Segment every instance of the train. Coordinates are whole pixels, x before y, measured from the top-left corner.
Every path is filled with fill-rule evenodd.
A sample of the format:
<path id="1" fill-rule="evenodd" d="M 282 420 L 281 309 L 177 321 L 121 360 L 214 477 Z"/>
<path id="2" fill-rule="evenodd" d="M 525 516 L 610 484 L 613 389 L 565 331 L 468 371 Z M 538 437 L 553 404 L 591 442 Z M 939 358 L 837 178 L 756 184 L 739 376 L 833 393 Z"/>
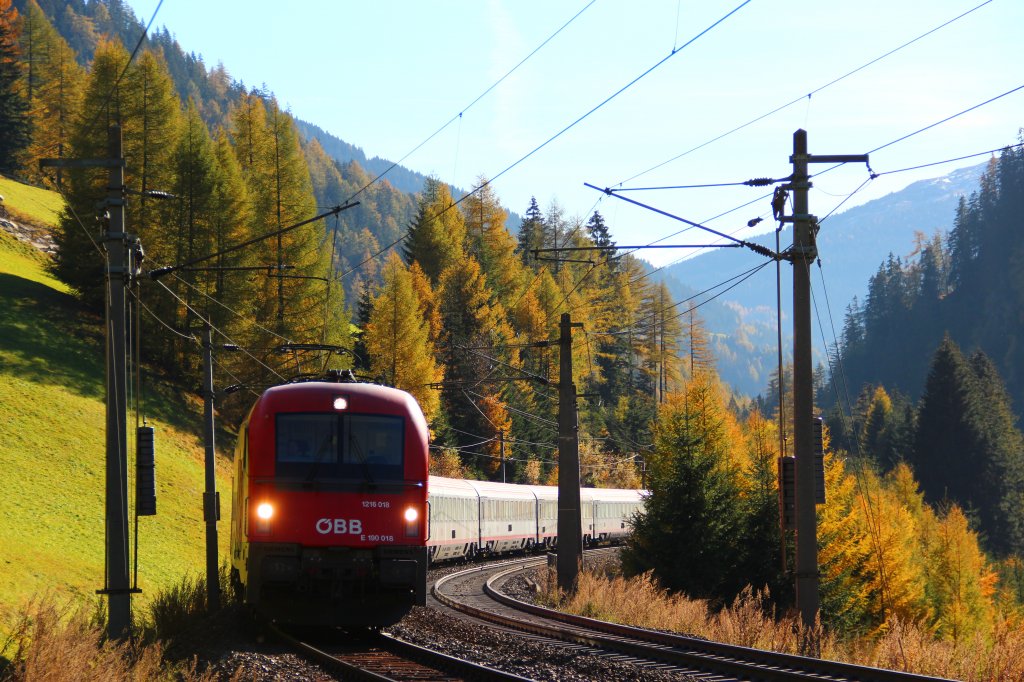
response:
<path id="1" fill-rule="evenodd" d="M 429 476 L 429 430 L 421 409 L 411 394 L 391 387 L 349 380 L 337 373 L 328 380 L 303 381 L 270 387 L 256 400 L 240 428 L 236 449 L 232 506 L 230 582 L 242 605 L 273 620 L 310 626 L 381 627 L 397 622 L 415 605 L 426 604 L 426 570 L 431 563 L 557 547 L 557 487 L 527 486 Z M 589 544 L 619 540 L 628 533 L 631 518 L 643 505 L 642 491 L 583 488 L 581 492 L 582 538 Z"/>

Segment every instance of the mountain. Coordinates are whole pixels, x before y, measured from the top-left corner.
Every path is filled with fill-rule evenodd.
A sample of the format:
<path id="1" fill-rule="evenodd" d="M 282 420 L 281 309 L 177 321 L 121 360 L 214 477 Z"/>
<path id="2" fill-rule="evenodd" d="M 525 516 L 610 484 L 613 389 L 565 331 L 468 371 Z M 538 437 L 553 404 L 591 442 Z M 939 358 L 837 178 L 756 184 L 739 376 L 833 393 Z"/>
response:
<path id="1" fill-rule="evenodd" d="M 316 139 L 327 154 L 341 165 L 354 161 L 372 177 L 376 177 L 387 171 L 386 179 L 398 190 L 410 194 L 417 194 L 422 190 L 427 176 L 377 156 L 367 157 L 362 148 L 344 141 L 312 123 L 296 118 L 295 123 L 300 134 L 305 140 Z M 522 220 L 518 213 L 510 210 L 506 226 L 511 233 L 517 233 Z M 452 194 L 455 199 L 460 199 L 467 194 L 465 190 L 453 187 Z"/>
<path id="2" fill-rule="evenodd" d="M 937 231 L 947 232 L 952 229 L 958 198 L 976 191 L 985 163 L 956 170 L 946 176 L 915 182 L 904 189 L 834 215 L 823 222 L 818 237 L 820 271 L 812 273 L 812 290 L 818 318 L 812 318 L 817 357 L 825 363 L 823 340 L 816 320 L 820 318 L 828 344 L 834 342 L 832 327 L 840 333 L 844 311 L 855 296 L 863 303 L 869 280 L 891 253 L 904 259 L 915 250 L 915 234 L 930 236 Z M 770 374 L 777 365 L 775 268 L 770 266 L 699 310 L 712 334 L 720 375 L 738 392 L 751 395 L 764 391 Z M 708 252 L 659 271 L 653 276 L 663 278 L 678 301 L 689 297 L 763 263 L 765 258 L 745 249 L 724 249 Z M 785 313 L 791 306 L 792 294 L 791 266 L 782 264 L 783 342 L 792 332 L 791 321 Z M 775 250 L 774 232 L 749 240 Z M 782 249 L 793 242 L 789 227 L 780 234 Z"/>
<path id="3" fill-rule="evenodd" d="M 166 26 L 150 31 L 147 37 L 147 47 L 162 56 L 181 101 L 194 100 L 204 120 L 212 131 L 220 127 L 230 128 L 228 117 L 231 108 L 241 95 L 249 90 L 243 82 L 233 79 L 222 63 L 209 68 L 200 54 L 186 51 Z M 91 63 L 96 47 L 104 37 L 114 37 L 130 49 L 143 33 L 144 25 L 123 0 L 36 0 L 38 4 L 55 28 L 76 52 L 78 60 L 83 66 Z M 422 190 L 426 176 L 377 156 L 368 157 L 361 148 L 335 136 L 312 123 L 296 118 L 294 123 L 304 140 L 316 139 L 330 157 L 343 166 L 355 161 L 371 179 L 388 170 L 386 178 L 395 189 L 413 196 Z M 518 214 L 510 210 L 506 226 L 516 233 L 522 220 Z M 14 0 L 13 5 L 23 15 L 28 13 L 28 0 Z M 369 230 L 377 236 L 387 230 L 371 223 Z M 465 190 L 453 188 L 452 194 L 457 199 L 465 195 Z M 255 89 L 266 97 L 273 97 L 272 93 L 264 89 Z"/>

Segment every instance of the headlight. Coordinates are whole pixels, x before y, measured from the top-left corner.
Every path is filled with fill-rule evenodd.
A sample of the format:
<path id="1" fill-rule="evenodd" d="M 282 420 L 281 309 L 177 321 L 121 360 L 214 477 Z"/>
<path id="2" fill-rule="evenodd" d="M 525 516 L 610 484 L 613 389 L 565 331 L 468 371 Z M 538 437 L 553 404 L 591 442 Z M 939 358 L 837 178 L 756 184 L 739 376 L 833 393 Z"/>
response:
<path id="1" fill-rule="evenodd" d="M 273 517 L 274 510 L 273 506 L 269 503 L 262 503 L 258 505 L 256 512 L 257 517 L 263 520 L 269 520 Z"/>
<path id="2" fill-rule="evenodd" d="M 405 537 L 415 537 L 419 535 L 420 531 L 420 526 L 418 520 L 419 516 L 419 512 L 417 508 L 412 506 L 406 508 L 403 515 L 405 520 Z"/>

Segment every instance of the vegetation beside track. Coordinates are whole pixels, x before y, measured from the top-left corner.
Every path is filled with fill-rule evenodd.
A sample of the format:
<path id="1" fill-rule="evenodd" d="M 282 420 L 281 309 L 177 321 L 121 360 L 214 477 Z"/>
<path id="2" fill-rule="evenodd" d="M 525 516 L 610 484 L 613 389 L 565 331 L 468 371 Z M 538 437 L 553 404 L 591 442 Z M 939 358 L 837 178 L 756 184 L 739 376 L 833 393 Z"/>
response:
<path id="1" fill-rule="evenodd" d="M 765 615 L 766 595 L 745 591 L 731 604 L 719 610 L 711 608 L 707 602 L 669 593 L 658 585 L 649 574 L 626 580 L 605 565 L 603 570 L 581 572 L 577 591 L 569 600 L 560 595 L 552 577 L 542 574 L 542 602 L 546 605 L 579 615 L 638 627 L 665 630 L 725 643 L 791 654 L 803 654 L 798 615 L 793 614 L 775 618 Z M 975 633 L 958 641 L 939 639 L 924 626 L 910 622 L 898 622 L 876 638 L 858 637 L 845 640 L 826 632 L 814 640 L 821 658 L 969 682 L 1001 682 L 1005 680 L 1024 680 L 1024 633 L 1017 618 L 999 618 L 990 636 Z"/>
<path id="2" fill-rule="evenodd" d="M 24 606 L 41 595 L 49 595 L 56 603 L 93 604 L 104 577 L 105 415 L 102 319 L 85 312 L 68 290 L 47 272 L 48 257 L 0 230 L 0 467 L 0 506 L 4 520 L 0 532 L 0 641 L 10 632 Z M 138 585 L 144 592 L 134 603 L 144 605 L 160 588 L 169 589 L 187 575 L 201 573 L 206 563 L 201 498 L 204 485 L 200 401 L 146 371 L 142 383 L 142 412 L 157 433 L 157 516 L 139 519 Z M 15 216 L 59 210 L 59 197 L 53 193 L 23 186 L 12 192 L 10 180 L 0 179 L 5 207 Z M 221 556 L 226 557 L 230 511 L 229 436 L 219 432 L 218 488 L 222 491 Z"/>

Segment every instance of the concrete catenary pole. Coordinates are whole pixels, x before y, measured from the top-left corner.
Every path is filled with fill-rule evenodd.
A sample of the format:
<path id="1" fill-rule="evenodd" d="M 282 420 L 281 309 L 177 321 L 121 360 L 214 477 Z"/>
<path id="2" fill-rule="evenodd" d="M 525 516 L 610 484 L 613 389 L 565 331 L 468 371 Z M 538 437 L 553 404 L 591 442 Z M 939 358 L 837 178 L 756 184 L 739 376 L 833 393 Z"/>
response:
<path id="1" fill-rule="evenodd" d="M 129 579 L 128 504 L 127 497 L 127 366 L 126 283 L 130 275 L 128 263 L 124 205 L 124 168 L 122 158 L 122 139 L 120 126 L 114 125 L 108 129 L 108 159 L 121 161 L 110 166 L 106 204 L 109 218 L 102 240 L 107 256 L 105 275 L 107 295 L 106 410 L 106 497 L 105 506 L 106 528 L 106 583 L 104 591 L 108 597 L 108 613 L 107 632 L 110 639 L 125 639 L 129 634 L 131 615 L 131 591 Z"/>
<path id="2" fill-rule="evenodd" d="M 809 163 L 841 164 L 851 162 L 868 162 L 868 155 L 812 155 L 807 152 L 807 132 L 801 129 L 794 132 L 792 162 L 793 172 L 789 187 L 793 192 L 793 214 L 790 219 L 794 227 L 792 252 L 794 359 L 793 363 L 794 439 L 796 486 L 796 592 L 798 609 L 805 627 L 813 627 L 816 623 L 820 606 L 817 550 L 816 503 L 812 352 L 811 337 L 810 265 L 817 259 L 816 239 L 817 218 L 809 213 L 808 191 L 812 187 L 809 177 Z"/>
<path id="3" fill-rule="evenodd" d="M 205 483 L 205 491 L 203 495 L 203 509 L 206 528 L 206 563 L 207 607 L 209 611 L 217 610 L 220 605 L 220 596 L 217 522 L 219 518 L 219 496 L 216 490 L 215 467 L 215 448 L 214 393 L 212 359 L 211 325 L 207 320 L 204 325 L 203 338 L 204 362 L 204 430 L 205 452 L 204 461 Z"/>
<path id="4" fill-rule="evenodd" d="M 812 218 L 808 213 L 808 192 L 810 185 L 808 174 L 807 134 L 802 128 L 794 133 L 792 158 L 793 222 L 794 227 L 792 253 L 793 277 L 793 308 L 794 358 L 793 362 L 794 434 L 794 446 L 796 477 L 796 591 L 797 603 L 804 627 L 814 627 L 819 609 L 816 515 L 814 500 L 814 469 L 811 424 L 813 408 L 813 386 L 811 361 L 810 265 L 817 256 L 812 233 Z"/>
<path id="5" fill-rule="evenodd" d="M 576 391 L 572 376 L 572 327 L 582 327 L 580 323 L 572 324 L 569 313 L 563 313 L 560 320 L 559 361 L 559 409 L 558 413 L 559 435 L 558 518 L 557 581 L 559 588 L 567 592 L 574 591 L 582 558 L 582 547 L 578 434 Z"/>

